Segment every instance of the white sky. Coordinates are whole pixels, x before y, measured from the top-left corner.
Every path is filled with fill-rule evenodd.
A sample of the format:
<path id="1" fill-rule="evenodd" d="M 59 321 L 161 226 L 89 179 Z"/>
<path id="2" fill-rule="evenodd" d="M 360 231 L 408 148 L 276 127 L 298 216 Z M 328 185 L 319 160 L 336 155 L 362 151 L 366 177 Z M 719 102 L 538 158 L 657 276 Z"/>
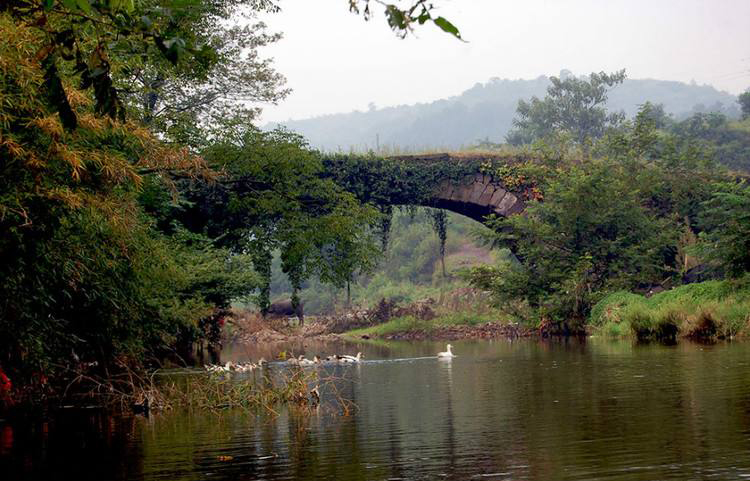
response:
<path id="1" fill-rule="evenodd" d="M 261 122 L 303 118 L 331 113 L 365 110 L 371 101 L 379 107 L 430 101 L 459 94 L 464 90 L 492 78 L 535 78 L 542 74 L 557 75 L 562 68 L 577 74 L 626 68 L 629 77 L 703 82 L 735 94 L 750 88 L 750 0 L 433 0 L 439 12 L 457 26 L 468 43 L 462 43 L 431 25 L 420 26 L 414 35 L 401 41 L 389 28 L 380 11 L 368 22 L 348 11 L 348 0 L 279 0 L 283 12 L 263 17 L 271 31 L 284 32 L 284 39 L 261 53 L 274 58 L 277 70 L 286 76 L 293 93 L 278 106 L 266 106 Z"/>

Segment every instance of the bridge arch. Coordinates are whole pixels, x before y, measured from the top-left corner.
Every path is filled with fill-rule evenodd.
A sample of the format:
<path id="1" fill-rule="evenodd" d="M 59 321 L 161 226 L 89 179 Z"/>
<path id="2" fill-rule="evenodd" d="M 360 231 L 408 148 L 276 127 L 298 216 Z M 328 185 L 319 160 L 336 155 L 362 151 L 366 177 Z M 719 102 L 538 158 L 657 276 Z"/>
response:
<path id="1" fill-rule="evenodd" d="M 483 223 L 486 216 L 492 214 L 504 217 L 522 212 L 526 206 L 526 196 L 522 189 L 510 189 L 502 182 L 502 177 L 494 174 L 500 168 L 511 166 L 530 159 L 524 155 L 448 154 L 440 154 L 395 156 L 386 158 L 369 156 L 334 156 L 323 161 L 328 175 L 334 177 L 337 183 L 354 194 L 363 202 L 370 202 L 383 208 L 399 205 L 416 205 L 449 210 Z"/>
<path id="2" fill-rule="evenodd" d="M 458 181 L 446 180 L 440 183 L 433 196 L 428 199 L 427 204 L 432 207 L 448 210 L 461 214 L 483 223 L 486 216 L 490 214 L 506 217 L 523 211 L 526 203 L 515 194 L 507 190 L 499 183 L 493 180 L 492 176 L 485 174 L 475 174 L 474 176 Z"/>

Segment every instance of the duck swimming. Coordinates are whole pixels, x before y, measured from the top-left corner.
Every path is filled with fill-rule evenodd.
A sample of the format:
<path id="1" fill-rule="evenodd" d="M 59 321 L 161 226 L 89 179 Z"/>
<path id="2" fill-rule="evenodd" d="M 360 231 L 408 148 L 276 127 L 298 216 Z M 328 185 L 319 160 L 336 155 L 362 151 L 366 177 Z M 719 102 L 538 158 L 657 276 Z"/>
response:
<path id="1" fill-rule="evenodd" d="M 455 357 L 456 357 L 452 352 L 452 346 L 451 344 L 447 344 L 447 351 L 441 352 L 440 351 L 437 355 L 438 358 L 445 358 L 449 359 Z"/>
<path id="2" fill-rule="evenodd" d="M 361 361 L 362 357 L 362 353 L 358 352 L 356 357 L 354 356 L 348 355 L 344 355 L 340 357 L 340 362 L 355 363 L 357 363 Z"/>
<path id="3" fill-rule="evenodd" d="M 304 366 L 309 366 L 317 364 L 321 363 L 320 362 L 320 358 L 316 355 L 315 355 L 313 360 L 310 360 L 300 356 L 299 361 L 299 365 Z"/>

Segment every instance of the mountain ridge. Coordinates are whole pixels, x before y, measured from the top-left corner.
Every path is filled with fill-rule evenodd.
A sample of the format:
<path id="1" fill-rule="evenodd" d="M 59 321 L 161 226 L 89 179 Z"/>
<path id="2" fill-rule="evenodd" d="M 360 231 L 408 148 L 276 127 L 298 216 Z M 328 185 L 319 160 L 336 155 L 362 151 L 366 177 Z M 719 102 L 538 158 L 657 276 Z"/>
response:
<path id="1" fill-rule="evenodd" d="M 362 151 L 382 149 L 405 152 L 428 148 L 455 149 L 475 144 L 482 140 L 499 143 L 503 141 L 512 124 L 518 100 L 545 96 L 550 77 L 542 75 L 534 79 L 502 79 L 495 77 L 484 83 L 478 83 L 458 95 L 429 102 L 401 105 L 344 113 L 334 113 L 308 118 L 266 124 L 265 128 L 283 126 L 304 135 L 313 147 L 328 151 Z M 719 111 L 733 118 L 740 116 L 736 96 L 709 86 L 670 80 L 642 79 L 627 79 L 624 83 L 613 88 L 609 93 L 608 108 L 615 111 L 624 111 L 628 117 L 632 117 L 640 105 L 647 101 L 663 104 L 666 111 L 679 120 L 697 112 Z M 560 75 L 571 74 L 563 70 Z"/>

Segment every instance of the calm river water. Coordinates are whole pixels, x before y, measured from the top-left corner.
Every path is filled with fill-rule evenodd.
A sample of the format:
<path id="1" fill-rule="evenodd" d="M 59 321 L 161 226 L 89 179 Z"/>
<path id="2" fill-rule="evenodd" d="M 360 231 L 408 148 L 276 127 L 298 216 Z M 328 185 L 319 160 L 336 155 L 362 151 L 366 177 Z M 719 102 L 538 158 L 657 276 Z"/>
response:
<path id="1" fill-rule="evenodd" d="M 421 343 L 347 347 L 348 352 L 362 350 L 368 359 L 359 365 L 335 368 L 342 394 L 355 400 L 359 410 L 347 417 L 323 412 L 310 416 L 283 410 L 276 416 L 257 417 L 243 412 L 193 415 L 163 414 L 149 417 L 113 417 L 95 412 L 73 412 L 58 416 L 48 423 L 25 426 L 0 422 L 0 479 L 151 480 L 472 480 L 574 480 L 750 479 L 750 342 L 707 346 L 685 343 L 671 347 L 591 340 L 587 342 L 493 341 L 453 342 L 458 358 L 445 362 L 429 356 L 444 348 L 443 344 Z M 233 349 L 225 354 L 235 360 L 262 355 L 249 349 Z M 308 355 L 333 352 L 333 347 L 308 346 Z"/>

